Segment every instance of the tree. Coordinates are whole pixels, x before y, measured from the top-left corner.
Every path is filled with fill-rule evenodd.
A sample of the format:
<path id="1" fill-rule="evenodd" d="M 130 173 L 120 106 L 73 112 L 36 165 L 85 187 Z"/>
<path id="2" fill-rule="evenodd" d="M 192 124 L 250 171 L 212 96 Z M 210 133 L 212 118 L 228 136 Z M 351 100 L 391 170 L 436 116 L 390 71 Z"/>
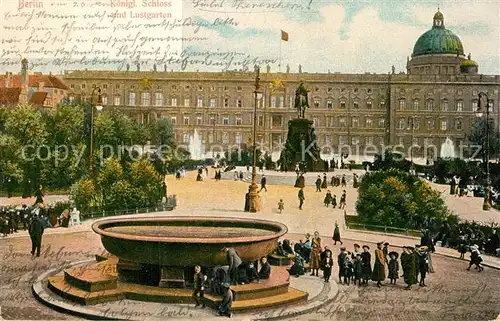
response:
<path id="1" fill-rule="evenodd" d="M 398 227 L 403 228 L 419 229 L 425 227 L 430 221 L 441 222 L 447 221 L 451 214 L 447 208 L 439 192 L 435 191 L 427 182 L 420 180 L 410 173 L 396 170 L 388 170 L 386 171 L 380 171 L 370 172 L 364 175 L 359 188 L 359 198 L 356 204 L 356 209 L 361 221 L 367 224 Z"/>
<path id="2" fill-rule="evenodd" d="M 476 148 L 481 148 L 480 153 L 478 156 L 480 155 L 484 162 L 486 161 L 486 128 L 487 123 L 485 118 L 478 118 L 474 123 L 472 127 L 471 131 L 467 136 L 468 141 L 472 148 L 469 151 L 469 156 L 472 157 L 472 154 L 476 152 Z M 496 130 L 495 124 L 490 119 L 490 123 L 488 127 L 489 135 L 489 147 L 490 159 L 492 159 L 500 157 L 500 132 Z"/>
<path id="3" fill-rule="evenodd" d="M 405 170 L 409 170 L 410 166 L 410 162 L 404 159 L 404 155 L 400 154 L 401 153 L 394 152 L 390 149 L 385 149 L 383 154 L 379 154 L 375 155 L 375 159 L 373 164 L 373 169 L 382 171 L 394 169 Z"/>

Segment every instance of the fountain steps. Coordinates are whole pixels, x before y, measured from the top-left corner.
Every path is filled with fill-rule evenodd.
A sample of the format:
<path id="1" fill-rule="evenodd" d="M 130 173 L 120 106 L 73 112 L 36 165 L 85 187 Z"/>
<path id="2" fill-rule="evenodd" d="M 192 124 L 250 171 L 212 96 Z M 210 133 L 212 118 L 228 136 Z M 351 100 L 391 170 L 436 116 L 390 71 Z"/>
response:
<path id="1" fill-rule="evenodd" d="M 48 288 L 60 296 L 71 301 L 84 305 L 93 305 L 116 300 L 127 299 L 152 302 L 173 303 L 182 303 L 193 304 L 192 289 L 163 288 L 132 283 L 119 282 L 117 272 L 117 259 L 112 256 L 102 255 L 95 257 L 99 260 L 105 259 L 90 266 L 70 268 L 54 276 L 48 278 Z M 233 304 L 233 311 L 250 311 L 285 305 L 307 302 L 308 293 L 294 289 L 289 287 L 289 272 L 283 267 L 273 266 L 270 279 L 250 284 L 236 285 L 231 287 L 235 294 L 235 300 Z M 205 302 L 208 306 L 216 308 L 221 303 L 221 298 L 207 293 L 205 297 Z"/>

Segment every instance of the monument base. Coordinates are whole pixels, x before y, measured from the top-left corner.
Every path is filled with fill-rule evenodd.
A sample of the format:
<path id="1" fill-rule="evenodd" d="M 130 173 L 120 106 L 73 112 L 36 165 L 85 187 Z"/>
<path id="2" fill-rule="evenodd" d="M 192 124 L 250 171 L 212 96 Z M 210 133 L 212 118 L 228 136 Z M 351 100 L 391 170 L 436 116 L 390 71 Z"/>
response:
<path id="1" fill-rule="evenodd" d="M 297 163 L 299 164 L 301 172 L 322 172 L 327 170 L 327 166 L 320 156 L 320 150 L 317 145 L 317 138 L 314 131 L 313 121 L 303 118 L 290 120 L 288 124 L 288 134 L 284 149 L 281 153 L 280 157 L 278 161 L 281 171 L 295 171 Z"/>

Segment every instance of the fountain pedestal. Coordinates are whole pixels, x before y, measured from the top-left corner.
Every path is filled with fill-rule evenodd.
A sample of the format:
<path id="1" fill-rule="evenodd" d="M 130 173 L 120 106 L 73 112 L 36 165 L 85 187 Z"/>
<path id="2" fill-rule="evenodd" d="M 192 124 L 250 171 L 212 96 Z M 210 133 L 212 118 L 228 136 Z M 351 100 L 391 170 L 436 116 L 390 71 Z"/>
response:
<path id="1" fill-rule="evenodd" d="M 182 267 L 165 266 L 161 268 L 161 275 L 159 285 L 159 287 L 166 288 L 185 288 L 184 270 L 183 266 Z"/>

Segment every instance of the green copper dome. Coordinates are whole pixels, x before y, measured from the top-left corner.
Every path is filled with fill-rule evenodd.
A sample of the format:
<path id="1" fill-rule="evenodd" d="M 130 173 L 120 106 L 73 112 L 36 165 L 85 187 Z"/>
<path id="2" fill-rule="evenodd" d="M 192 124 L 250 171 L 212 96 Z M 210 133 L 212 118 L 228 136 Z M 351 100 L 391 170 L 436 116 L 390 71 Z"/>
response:
<path id="1" fill-rule="evenodd" d="M 463 57 L 464 53 L 462 42 L 459 37 L 451 31 L 446 29 L 444 26 L 444 17 L 442 13 L 438 11 L 434 16 L 434 21 L 432 29 L 426 32 L 421 36 L 418 39 L 414 47 L 412 56 L 416 56 L 432 54 L 457 54 Z"/>

